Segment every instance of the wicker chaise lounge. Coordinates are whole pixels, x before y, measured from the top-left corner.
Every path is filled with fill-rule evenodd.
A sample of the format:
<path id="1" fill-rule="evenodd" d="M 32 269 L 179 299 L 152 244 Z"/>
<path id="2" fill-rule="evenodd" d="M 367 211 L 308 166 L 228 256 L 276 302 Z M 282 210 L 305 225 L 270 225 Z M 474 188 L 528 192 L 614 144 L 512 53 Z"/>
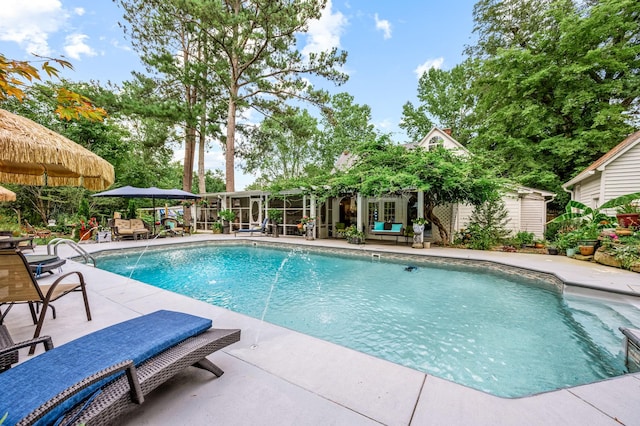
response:
<path id="1" fill-rule="evenodd" d="M 208 370 L 218 377 L 223 374 L 222 370 L 204 357 L 239 340 L 240 330 L 210 329 L 212 320 L 183 313 L 170 311 L 158 311 L 153 313 L 126 321 L 89 334 L 30 359 L 0 374 L 0 388 L 11 392 L 0 392 L 0 417 L 8 413 L 5 425 L 49 425 L 62 418 L 61 424 L 111 424 L 125 413 L 137 407 L 151 391 L 188 366 L 194 366 Z"/>

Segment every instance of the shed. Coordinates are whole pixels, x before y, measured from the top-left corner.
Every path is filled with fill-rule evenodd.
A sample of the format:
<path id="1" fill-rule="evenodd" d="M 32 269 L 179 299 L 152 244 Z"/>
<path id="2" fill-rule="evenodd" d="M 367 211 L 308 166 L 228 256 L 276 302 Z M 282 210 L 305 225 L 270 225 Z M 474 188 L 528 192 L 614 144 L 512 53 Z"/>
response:
<path id="1" fill-rule="evenodd" d="M 569 181 L 562 185 L 565 190 L 571 193 L 571 198 L 593 208 L 598 207 L 607 201 L 619 196 L 640 191 L 640 130 L 629 136 Z"/>

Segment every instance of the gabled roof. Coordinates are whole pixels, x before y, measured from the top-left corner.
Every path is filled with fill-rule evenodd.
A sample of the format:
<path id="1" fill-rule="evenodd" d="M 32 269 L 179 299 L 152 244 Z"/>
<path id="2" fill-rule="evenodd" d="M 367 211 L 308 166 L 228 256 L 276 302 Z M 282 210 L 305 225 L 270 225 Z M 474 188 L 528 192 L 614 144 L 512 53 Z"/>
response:
<path id="1" fill-rule="evenodd" d="M 563 188 L 567 188 L 580 182 L 588 177 L 593 175 L 595 171 L 601 170 L 626 152 L 640 142 L 640 131 L 637 131 L 629 136 L 620 143 L 598 159 L 572 179 L 564 184 L 563 183 Z"/>
<path id="2" fill-rule="evenodd" d="M 466 148 L 451 136 L 448 132 L 443 130 L 436 127 L 433 127 L 427 134 L 426 136 L 419 141 L 416 145 L 425 148 L 429 149 L 429 143 L 433 138 L 437 137 L 441 138 L 446 141 L 449 145 L 453 146 L 453 150 L 461 153 L 464 155 L 469 155 L 470 153 Z"/>

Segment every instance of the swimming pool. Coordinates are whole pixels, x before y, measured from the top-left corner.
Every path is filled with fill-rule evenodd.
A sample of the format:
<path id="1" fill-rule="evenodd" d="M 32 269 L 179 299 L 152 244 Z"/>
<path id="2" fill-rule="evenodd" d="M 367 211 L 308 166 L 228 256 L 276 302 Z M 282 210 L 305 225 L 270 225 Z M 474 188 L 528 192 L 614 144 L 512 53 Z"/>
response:
<path id="1" fill-rule="evenodd" d="M 527 277 L 514 282 L 514 276 L 460 267 L 445 268 L 414 263 L 415 269 L 407 271 L 407 263 L 314 253 L 301 250 L 284 250 L 265 247 L 209 245 L 161 250 L 100 256 L 97 263 L 100 268 L 257 318 L 311 335 L 499 396 L 516 397 L 591 382 L 624 373 L 622 336 L 617 330 L 619 326 L 636 327 L 640 324 L 640 311 L 629 305 L 576 296 L 563 296 L 554 285 Z"/>

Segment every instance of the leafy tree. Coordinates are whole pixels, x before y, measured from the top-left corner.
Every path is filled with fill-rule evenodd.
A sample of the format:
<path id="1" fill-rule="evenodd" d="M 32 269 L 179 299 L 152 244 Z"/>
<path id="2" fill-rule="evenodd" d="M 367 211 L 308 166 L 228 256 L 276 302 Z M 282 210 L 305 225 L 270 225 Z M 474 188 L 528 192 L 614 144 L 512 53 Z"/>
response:
<path id="1" fill-rule="evenodd" d="M 202 2 L 194 0 L 115 0 L 125 11 L 124 17 L 131 27 L 123 26 L 134 47 L 141 55 L 141 59 L 156 78 L 137 77 L 142 84 L 137 90 L 147 96 L 143 100 L 147 105 L 134 101 L 129 104 L 136 112 L 146 118 L 161 118 L 182 126 L 185 151 L 183 166 L 182 190 L 192 191 L 196 148 L 199 142 L 199 175 L 205 177 L 204 164 L 205 145 L 210 134 L 215 134 L 219 120 L 221 103 L 217 102 L 220 83 L 218 79 L 211 79 L 214 53 L 207 33 L 200 28 L 209 24 L 203 23 L 201 9 L 213 6 L 211 1 Z M 185 211 L 185 221 L 190 221 L 190 210 Z M 205 180 L 200 180 L 200 190 L 204 192 Z"/>
<path id="2" fill-rule="evenodd" d="M 7 58 L 0 52 L 0 101 L 13 98 L 21 102 L 25 99 L 26 94 L 24 90 L 32 81 L 42 81 L 41 70 L 49 77 L 59 78 L 59 69 L 56 67 L 73 69 L 72 63 L 59 58 L 49 58 L 36 55 L 37 59 L 33 61 L 21 61 Z M 93 105 L 90 99 L 63 86 L 59 86 L 55 94 L 56 104 L 55 112 L 61 119 L 69 120 L 82 118 L 94 121 L 102 121 L 106 115 L 106 110 Z"/>
<path id="3" fill-rule="evenodd" d="M 332 97 L 330 104 L 321 109 L 321 122 L 322 130 L 316 139 L 317 143 L 317 149 L 320 154 L 318 169 L 328 171 L 332 169 L 336 161 L 344 151 L 351 152 L 360 144 L 377 139 L 378 135 L 371 121 L 371 108 L 367 105 L 359 105 L 354 103 L 354 97 L 347 93 L 338 93 Z"/>
<path id="4" fill-rule="evenodd" d="M 420 105 L 415 107 L 410 101 L 403 106 L 403 114 L 400 127 L 406 130 L 410 138 L 415 141 L 419 140 L 427 134 L 433 126 L 432 118 L 437 122 L 438 127 L 451 129 L 457 140 L 463 143 L 467 142 L 470 136 L 469 126 L 465 123 L 472 109 L 472 102 L 468 91 L 470 79 L 466 63 L 456 66 L 449 71 L 431 68 L 420 77 L 418 85 L 418 98 Z"/>
<path id="5" fill-rule="evenodd" d="M 533 0 L 524 2 L 480 1 L 476 8 L 476 29 L 480 31 L 478 45 L 472 51 L 480 60 L 476 62 L 471 92 L 477 99 L 474 117 L 477 134 L 470 146 L 496 152 L 497 157 L 510 158 L 502 172 L 519 179 L 524 184 L 560 191 L 560 185 L 610 149 L 633 130 L 632 122 L 637 122 L 637 107 L 640 94 L 640 45 L 636 36 L 640 31 L 640 3 L 632 0 L 605 0 L 576 7 L 572 2 L 563 0 Z"/>
<path id="6" fill-rule="evenodd" d="M 307 83 L 306 76 L 319 76 L 339 84 L 345 81 L 347 76 L 335 69 L 346 61 L 346 52 L 338 54 L 336 48 L 329 52 L 311 53 L 305 58 L 296 48 L 297 38 L 312 19 L 318 19 L 327 1 L 321 0 L 311 2 L 300 0 L 225 0 L 221 2 L 186 2 L 193 6 L 192 12 L 199 18 L 195 21 L 199 31 L 206 33 L 206 41 L 212 48 L 209 58 L 213 63 L 210 69 L 215 75 L 225 93 L 227 107 L 225 152 L 226 166 L 226 191 L 234 191 L 235 137 L 238 112 L 250 107 L 268 115 L 290 98 L 320 104 L 324 103 L 326 96 L 323 92 L 315 90 Z"/>
<path id="7" fill-rule="evenodd" d="M 260 173 L 266 183 L 280 178 L 289 179 L 302 176 L 306 166 L 319 162 L 319 155 L 314 142 L 318 134 L 317 121 L 307 111 L 292 107 L 288 107 L 280 114 L 266 118 L 262 123 L 251 132 L 246 144 L 240 146 L 241 155 L 246 159 L 246 170 L 252 173 Z"/>

